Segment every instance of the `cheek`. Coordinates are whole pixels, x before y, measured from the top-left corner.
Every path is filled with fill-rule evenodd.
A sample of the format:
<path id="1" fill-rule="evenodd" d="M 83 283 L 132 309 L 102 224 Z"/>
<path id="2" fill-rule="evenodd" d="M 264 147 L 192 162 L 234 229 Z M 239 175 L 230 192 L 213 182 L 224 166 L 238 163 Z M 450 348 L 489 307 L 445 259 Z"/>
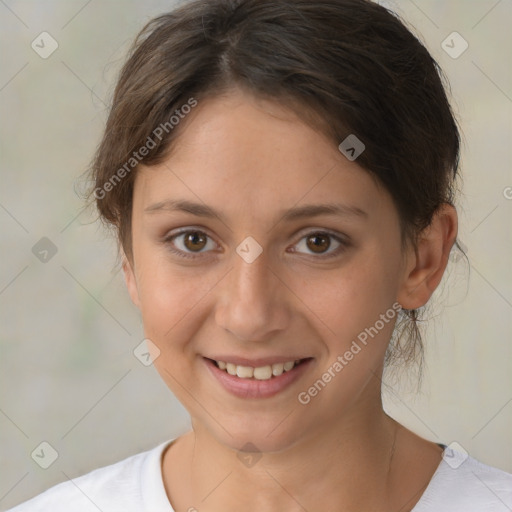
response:
<path id="1" fill-rule="evenodd" d="M 397 293 L 398 273 L 397 265 L 385 260 L 376 250 L 373 254 L 361 255 L 349 265 L 315 283 L 305 282 L 303 289 L 306 290 L 304 301 L 321 321 L 331 342 L 327 344 L 331 359 L 345 352 L 355 340 L 366 342 L 371 341 L 373 345 L 378 345 L 374 351 L 379 357 L 385 349 L 392 332 L 396 313 L 392 306 L 395 302 Z M 381 317 L 387 313 L 384 322 Z"/>
<path id="2" fill-rule="evenodd" d="M 213 285 L 207 276 L 181 270 L 170 264 L 169 259 L 164 250 L 146 249 L 142 246 L 139 251 L 138 272 L 138 285 L 140 305 L 146 337 L 150 339 L 160 348 L 172 348 L 184 346 L 187 341 L 188 329 L 197 324 L 197 316 L 201 311 L 202 298 L 206 296 Z"/>
<path id="3" fill-rule="evenodd" d="M 311 380 L 306 384 L 298 398 L 300 403 L 305 405 L 325 421 L 333 421 L 359 397 L 362 390 L 368 387 L 370 395 L 380 393 L 380 380 L 375 378 L 379 373 L 398 313 L 395 304 L 397 279 L 396 270 L 378 258 L 364 258 L 364 262 L 351 265 L 323 281 L 322 292 L 319 287 L 307 289 L 317 290 L 309 299 L 314 306 L 313 311 L 322 321 L 316 321 L 318 332 L 325 333 L 322 337 L 325 353 L 317 372 Z"/>
<path id="4" fill-rule="evenodd" d="M 189 389 L 196 357 L 190 342 L 197 335 L 197 331 L 205 320 L 204 301 L 213 285 L 199 275 L 189 273 L 185 275 L 165 261 L 165 257 L 141 259 L 142 267 L 141 278 L 139 282 L 139 295 L 145 336 L 155 344 L 159 351 L 158 355 L 153 364 L 163 380 L 182 404 L 189 404 L 190 398 L 184 389 Z"/>

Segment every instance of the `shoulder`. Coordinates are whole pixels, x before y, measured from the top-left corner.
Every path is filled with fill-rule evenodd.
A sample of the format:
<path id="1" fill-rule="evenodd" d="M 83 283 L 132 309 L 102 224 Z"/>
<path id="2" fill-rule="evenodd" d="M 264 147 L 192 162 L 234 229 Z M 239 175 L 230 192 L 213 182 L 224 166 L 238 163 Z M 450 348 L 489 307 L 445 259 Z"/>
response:
<path id="1" fill-rule="evenodd" d="M 418 504 L 414 507 L 413 512 L 478 512 L 482 511 L 491 512 L 509 512 L 512 508 L 512 474 L 484 464 L 462 452 L 447 447 L 443 455 L 443 459 Z"/>
<path id="2" fill-rule="evenodd" d="M 52 487 L 31 499 L 11 509 L 7 512 L 73 512 L 97 512 L 101 510 L 105 512 L 124 512 L 144 510 L 141 484 L 142 476 L 148 463 L 154 466 L 156 461 L 168 442 L 166 442 L 150 450 L 136 454 L 116 463 L 92 471 L 82 476 L 65 481 Z"/>

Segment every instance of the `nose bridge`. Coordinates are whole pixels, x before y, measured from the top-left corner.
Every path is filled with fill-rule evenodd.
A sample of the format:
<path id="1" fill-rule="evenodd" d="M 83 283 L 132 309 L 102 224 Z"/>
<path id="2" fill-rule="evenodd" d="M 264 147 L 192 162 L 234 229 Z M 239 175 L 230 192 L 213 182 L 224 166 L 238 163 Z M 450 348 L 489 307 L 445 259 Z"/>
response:
<path id="1" fill-rule="evenodd" d="M 254 312 L 260 313 L 264 311 L 269 303 L 270 291 L 272 287 L 276 283 L 270 282 L 276 279 L 268 267 L 268 259 L 264 254 L 260 254 L 254 261 L 248 262 L 238 255 L 236 257 L 231 275 L 229 292 L 233 300 L 237 301 L 238 304 L 246 304 L 251 306 Z"/>
<path id="2" fill-rule="evenodd" d="M 237 254 L 235 255 L 233 265 L 222 291 L 223 296 L 217 311 L 217 323 L 233 333 L 237 338 L 245 340 L 259 340 L 265 338 L 272 331 L 283 329 L 286 325 L 287 317 L 286 300 L 283 294 L 282 285 L 269 266 L 268 258 L 262 252 L 252 262 Z"/>
<path id="3" fill-rule="evenodd" d="M 246 236 L 236 248 L 233 257 L 233 266 L 230 283 L 233 287 L 232 293 L 239 293 L 239 300 L 245 299 L 249 301 L 257 300 L 266 294 L 272 285 L 271 283 L 273 275 L 269 268 L 270 260 L 268 247 L 264 247 L 252 236 Z M 259 233 L 255 235 L 261 243 L 264 243 Z"/>

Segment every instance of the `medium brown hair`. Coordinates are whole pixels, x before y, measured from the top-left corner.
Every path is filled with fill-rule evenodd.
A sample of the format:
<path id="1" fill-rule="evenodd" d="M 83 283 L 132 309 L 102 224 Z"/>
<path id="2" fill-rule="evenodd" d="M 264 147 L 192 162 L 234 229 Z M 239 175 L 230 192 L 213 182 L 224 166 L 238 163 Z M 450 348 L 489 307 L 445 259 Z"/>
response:
<path id="1" fill-rule="evenodd" d="M 168 120 L 193 99 L 196 103 L 238 87 L 256 96 L 277 101 L 287 106 L 312 125 L 321 130 L 337 145 L 352 133 L 366 145 L 356 162 L 389 191 L 399 214 L 404 240 L 415 242 L 421 231 L 429 225 L 436 210 L 444 203 L 453 203 L 454 186 L 459 164 L 459 131 L 445 91 L 447 81 L 435 60 L 396 14 L 368 0 L 194 0 L 150 21 L 137 37 L 119 77 L 105 131 L 91 167 L 95 201 L 101 218 L 116 229 L 118 240 L 127 256 L 131 257 L 131 221 L 133 186 L 137 168 L 135 160 L 126 166 L 135 153 L 152 139 L 151 149 L 143 159 L 145 166 L 157 165 L 166 158 L 180 129 Z M 416 310 L 409 310 L 399 323 L 408 340 L 405 346 L 399 340 L 387 356 L 387 361 L 399 354 L 406 359 L 413 359 L 422 348 Z M 161 138 L 153 136 L 156 128 L 167 127 Z"/>

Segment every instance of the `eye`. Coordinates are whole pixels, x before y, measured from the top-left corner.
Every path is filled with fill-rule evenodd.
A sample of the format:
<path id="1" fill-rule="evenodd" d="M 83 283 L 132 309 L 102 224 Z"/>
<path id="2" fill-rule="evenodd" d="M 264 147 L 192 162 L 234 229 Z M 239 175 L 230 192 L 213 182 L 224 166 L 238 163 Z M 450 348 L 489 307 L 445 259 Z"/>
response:
<path id="1" fill-rule="evenodd" d="M 348 247 L 348 242 L 333 233 L 322 231 L 318 231 L 314 232 L 311 232 L 302 238 L 295 247 L 309 251 L 312 251 L 308 254 L 319 255 L 324 258 L 335 257 Z M 332 249 L 332 239 L 335 243 L 334 250 L 329 251 L 327 250 Z M 301 250 L 295 249 L 291 252 L 304 252 Z"/>
<path id="2" fill-rule="evenodd" d="M 191 259 L 198 258 L 201 254 L 216 249 L 216 244 L 205 232 L 198 229 L 187 229 L 176 233 L 165 236 L 164 243 L 168 245 L 170 251 L 176 254 L 180 257 Z M 291 252 L 305 252 L 309 251 L 309 255 L 317 255 L 324 259 L 337 256 L 343 252 L 349 245 L 349 242 L 336 234 L 324 231 L 314 231 L 304 236 L 292 250 Z M 335 244 L 333 250 L 333 240 Z"/>
<path id="3" fill-rule="evenodd" d="M 189 229 L 167 236 L 163 241 L 170 246 L 169 247 L 172 252 L 186 258 L 196 258 L 195 253 L 199 255 L 202 253 L 215 248 L 216 244 L 212 241 L 208 235 L 202 231 L 195 229 Z M 211 242 L 210 246 L 207 245 Z"/>

